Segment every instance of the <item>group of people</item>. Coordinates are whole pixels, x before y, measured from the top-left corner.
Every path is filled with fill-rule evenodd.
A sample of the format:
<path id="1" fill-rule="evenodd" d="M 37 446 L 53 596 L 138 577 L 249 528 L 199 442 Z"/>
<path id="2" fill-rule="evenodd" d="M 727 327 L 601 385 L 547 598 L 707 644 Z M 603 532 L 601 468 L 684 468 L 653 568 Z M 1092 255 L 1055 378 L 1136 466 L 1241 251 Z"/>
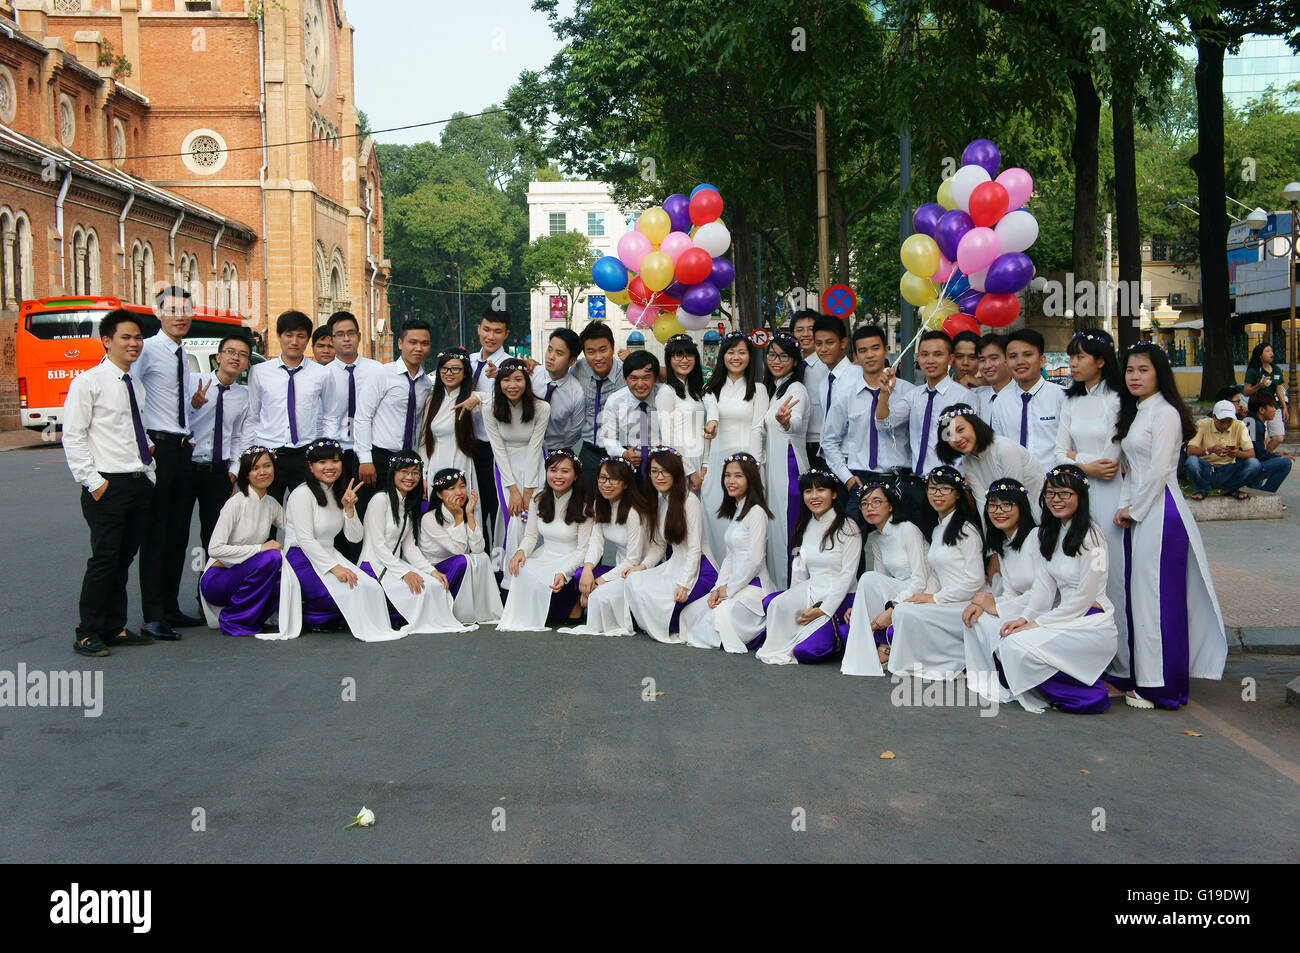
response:
<path id="1" fill-rule="evenodd" d="M 104 363 L 73 381 L 63 440 L 92 535 L 75 650 L 91 655 L 164 637 L 201 620 L 181 614 L 177 595 L 195 498 L 207 560 L 198 593 L 207 622 L 228 635 L 276 639 L 344 627 L 366 642 L 478 627 L 615 636 L 643 632 L 657 641 L 747 653 L 770 665 L 840 660 L 845 675 L 913 674 L 927 680 L 963 677 L 981 696 L 1034 710 L 1105 711 L 1113 693 L 1139 709 L 1186 704 L 1190 677 L 1220 678 L 1228 646 L 1203 547 L 1176 480 L 1181 446 L 1196 434 L 1163 350 L 1141 343 L 1120 358 L 1105 331 L 1080 331 L 1070 342 L 1071 388 L 1044 380 L 1044 339 L 1032 329 L 976 337 L 925 331 L 916 343 L 917 385 L 894 376 L 883 329 L 805 311 L 761 353 L 744 333 L 725 335 L 708 381 L 697 345 L 684 333 L 666 342 L 664 362 L 645 350 L 619 355 L 607 324 L 552 331 L 541 362 L 508 354 L 509 314 L 488 309 L 477 323 L 479 348 L 443 351 L 426 374 L 431 328 L 415 319 L 398 328 L 398 359 L 385 365 L 358 355 L 359 323 L 340 311 L 326 325 L 334 357 L 324 365 L 305 358 L 312 322 L 292 310 L 277 319 L 280 354 L 252 369 L 246 388 L 236 383 L 249 359 L 248 340 L 234 333 L 221 342 L 216 372 L 191 376 L 179 355 L 191 308 L 183 288 L 158 295 L 159 334 L 144 342 L 138 322 L 125 310 L 103 318 Z M 126 570 L 139 547 L 146 624 L 139 634 L 126 629 Z"/>

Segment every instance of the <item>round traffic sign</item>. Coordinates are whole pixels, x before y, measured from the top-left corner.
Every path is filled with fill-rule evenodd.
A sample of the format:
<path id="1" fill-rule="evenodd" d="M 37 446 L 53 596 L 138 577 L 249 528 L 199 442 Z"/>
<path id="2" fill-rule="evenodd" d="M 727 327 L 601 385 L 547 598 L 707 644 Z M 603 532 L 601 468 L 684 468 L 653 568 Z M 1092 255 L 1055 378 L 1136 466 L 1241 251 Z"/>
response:
<path id="1" fill-rule="evenodd" d="M 822 308 L 825 313 L 838 317 L 845 317 L 854 311 L 857 303 L 856 295 L 848 285 L 838 284 L 830 287 L 822 294 Z"/>
<path id="2" fill-rule="evenodd" d="M 749 339 L 754 346 L 762 349 L 768 345 L 771 336 L 769 331 L 763 327 L 750 332 Z"/>

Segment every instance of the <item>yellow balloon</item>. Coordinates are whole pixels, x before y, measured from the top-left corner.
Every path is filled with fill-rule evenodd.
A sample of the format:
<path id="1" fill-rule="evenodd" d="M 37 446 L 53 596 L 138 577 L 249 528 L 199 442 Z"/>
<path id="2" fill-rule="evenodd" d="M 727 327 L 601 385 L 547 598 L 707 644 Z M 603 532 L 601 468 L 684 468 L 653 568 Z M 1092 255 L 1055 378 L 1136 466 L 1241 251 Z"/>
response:
<path id="1" fill-rule="evenodd" d="M 607 300 L 612 303 L 621 307 L 626 307 L 630 301 L 630 297 L 626 289 L 606 294 Z"/>
<path id="2" fill-rule="evenodd" d="M 937 191 L 937 202 L 947 210 L 956 210 L 958 206 L 953 196 L 952 185 L 953 181 L 952 177 L 945 179 Z"/>
<path id="3" fill-rule="evenodd" d="M 907 271 L 925 280 L 939 268 L 941 257 L 939 247 L 933 238 L 919 232 L 908 237 L 903 243 L 900 250 L 900 258 Z"/>
<path id="4" fill-rule="evenodd" d="M 934 282 L 908 272 L 902 276 L 900 283 L 900 291 L 905 300 L 915 306 L 920 307 L 934 301 L 939 297 Z"/>
<path id="5" fill-rule="evenodd" d="M 660 343 L 667 343 L 668 339 L 676 334 L 686 333 L 675 314 L 662 314 L 655 322 L 653 326 L 653 334 Z"/>
<path id="6" fill-rule="evenodd" d="M 638 229 L 654 244 L 660 244 L 671 230 L 671 221 L 667 213 L 660 207 L 654 207 L 644 211 L 641 215 L 638 222 Z"/>
<path id="7" fill-rule="evenodd" d="M 674 279 L 674 262 L 669 256 L 661 252 L 652 252 L 644 256 L 641 267 L 641 278 L 646 287 L 653 291 L 660 291 L 668 287 Z"/>
<path id="8" fill-rule="evenodd" d="M 947 317 L 958 312 L 960 307 L 949 298 L 943 298 L 928 303 L 921 307 L 921 316 L 924 324 L 928 330 L 939 328 Z"/>

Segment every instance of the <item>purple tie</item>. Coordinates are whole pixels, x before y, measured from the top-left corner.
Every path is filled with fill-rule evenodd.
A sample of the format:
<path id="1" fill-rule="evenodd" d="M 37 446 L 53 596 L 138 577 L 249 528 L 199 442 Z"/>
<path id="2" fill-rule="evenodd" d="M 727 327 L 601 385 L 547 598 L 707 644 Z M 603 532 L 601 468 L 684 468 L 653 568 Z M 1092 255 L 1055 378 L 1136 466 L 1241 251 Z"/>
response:
<path id="1" fill-rule="evenodd" d="M 928 439 L 932 416 L 932 411 L 936 390 L 927 389 L 928 397 L 920 441 L 920 450 L 918 460 L 915 469 L 915 474 L 919 476 L 924 474 L 924 465 L 928 448 Z"/>
<path id="2" fill-rule="evenodd" d="M 178 394 L 178 424 L 183 432 L 188 430 L 185 411 L 185 392 L 184 379 L 185 361 L 183 347 L 178 346 L 176 350 L 177 364 Z"/>
<path id="3" fill-rule="evenodd" d="M 833 386 L 835 379 L 833 372 L 828 374 L 827 383 L 827 395 L 825 408 L 825 412 L 828 413 L 830 409 L 832 401 Z"/>
<path id="4" fill-rule="evenodd" d="M 601 389 L 608 379 L 596 379 L 596 388 L 594 406 L 593 433 L 593 443 L 598 431 L 600 407 Z"/>
<path id="5" fill-rule="evenodd" d="M 1029 405 L 1032 395 L 1026 392 L 1021 394 L 1022 404 L 1022 416 L 1020 428 L 1020 435 L 1019 442 L 1021 446 L 1027 448 L 1028 434 L 1028 417 Z"/>
<path id="6" fill-rule="evenodd" d="M 416 379 L 408 375 L 409 387 L 402 450 L 411 450 L 412 444 L 412 436 L 414 427 Z"/>
<path id="7" fill-rule="evenodd" d="M 645 479 L 648 461 L 650 426 L 649 410 L 646 401 L 641 401 L 638 406 L 641 415 L 639 432 L 640 444 L 639 448 L 641 457 L 640 464 L 640 476 Z"/>
<path id="8" fill-rule="evenodd" d="M 870 416 L 869 461 L 869 469 L 873 471 L 877 470 L 878 448 L 878 439 L 876 413 L 880 391 L 867 388 L 872 393 Z"/>
<path id="9" fill-rule="evenodd" d="M 355 419 L 356 409 L 356 398 L 355 379 L 354 372 L 356 368 L 355 364 L 346 366 L 346 370 L 349 378 L 348 385 L 348 396 L 347 415 L 349 420 Z"/>
<path id="10" fill-rule="evenodd" d="M 294 375 L 302 369 L 302 365 L 292 368 L 282 364 L 282 368 L 288 373 L 287 398 L 287 409 L 289 421 L 290 437 L 290 444 L 296 446 L 299 440 L 296 419 L 296 397 Z"/>
<path id="11" fill-rule="evenodd" d="M 215 409 L 212 459 L 214 464 L 225 462 L 223 454 L 223 402 L 224 394 L 230 385 L 219 384 L 219 389 Z"/>
<path id="12" fill-rule="evenodd" d="M 556 382 L 552 381 L 547 383 L 546 388 L 544 399 L 547 403 L 551 402 L 554 391 L 557 385 Z"/>
<path id="13" fill-rule="evenodd" d="M 486 363 L 486 360 L 480 357 L 479 363 L 473 374 L 473 381 L 476 386 Z"/>
<path id="14" fill-rule="evenodd" d="M 142 464 L 148 466 L 153 460 L 140 415 L 138 405 L 129 373 L 124 373 L 123 380 L 126 385 L 131 409 L 132 419 L 138 450 Z"/>

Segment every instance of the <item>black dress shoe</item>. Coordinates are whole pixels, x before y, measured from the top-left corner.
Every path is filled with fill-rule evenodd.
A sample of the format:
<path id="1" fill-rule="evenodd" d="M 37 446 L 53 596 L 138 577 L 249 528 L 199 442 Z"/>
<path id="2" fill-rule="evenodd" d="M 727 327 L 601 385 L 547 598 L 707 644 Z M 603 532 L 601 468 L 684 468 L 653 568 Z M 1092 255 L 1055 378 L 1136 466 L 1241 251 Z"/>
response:
<path id="1" fill-rule="evenodd" d="M 181 634 L 174 629 L 169 623 L 161 622 L 150 622 L 142 626 L 142 633 L 149 636 L 154 640 L 167 641 L 176 641 L 182 638 Z"/>
<path id="2" fill-rule="evenodd" d="M 167 624 L 173 627 L 193 627 L 206 626 L 206 619 L 200 617 L 190 616 L 178 611 L 175 613 L 170 613 L 165 616 L 165 620 Z"/>
<path id="3" fill-rule="evenodd" d="M 95 636 L 77 636 L 74 641 L 74 650 L 79 654 L 95 657 L 109 656 L 111 653 L 101 640 Z"/>
<path id="4" fill-rule="evenodd" d="M 120 633 L 103 637 L 102 641 L 105 645 L 115 647 L 151 644 L 156 640 L 146 633 L 136 633 L 124 628 Z"/>

